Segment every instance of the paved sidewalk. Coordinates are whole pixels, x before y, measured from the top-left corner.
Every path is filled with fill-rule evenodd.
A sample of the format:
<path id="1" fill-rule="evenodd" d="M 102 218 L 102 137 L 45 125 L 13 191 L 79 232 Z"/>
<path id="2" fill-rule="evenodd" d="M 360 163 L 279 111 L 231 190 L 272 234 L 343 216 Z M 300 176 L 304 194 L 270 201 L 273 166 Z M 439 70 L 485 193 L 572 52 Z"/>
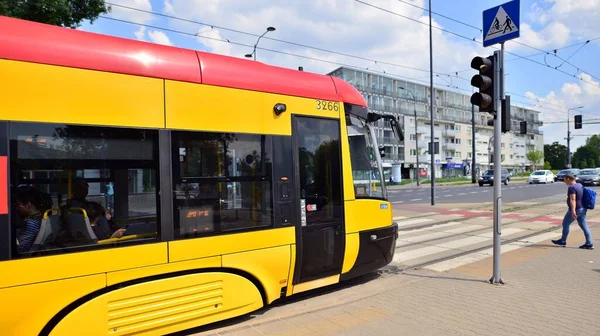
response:
<path id="1" fill-rule="evenodd" d="M 592 226 L 592 232 L 597 249 L 592 251 L 577 248 L 583 241 L 581 230 L 573 224 L 567 248 L 553 246 L 549 240 L 502 254 L 502 278 L 507 283 L 503 286 L 490 285 L 488 281 L 492 272 L 492 259 L 488 258 L 445 272 L 435 272 L 421 269 L 395 270 L 389 267 L 375 279 L 320 295 L 286 303 L 229 323 L 216 325 L 197 335 L 369 335 L 600 335 L 600 227 Z"/>

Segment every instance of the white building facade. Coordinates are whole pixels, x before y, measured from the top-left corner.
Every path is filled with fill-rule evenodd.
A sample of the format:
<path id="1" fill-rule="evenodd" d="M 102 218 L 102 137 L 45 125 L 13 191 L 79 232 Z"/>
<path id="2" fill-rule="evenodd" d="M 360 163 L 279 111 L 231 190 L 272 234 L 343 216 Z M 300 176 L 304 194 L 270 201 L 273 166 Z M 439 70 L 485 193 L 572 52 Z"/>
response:
<path id="1" fill-rule="evenodd" d="M 392 174 L 395 181 L 408 178 L 413 179 L 417 172 L 417 155 L 419 163 L 419 174 L 423 179 L 431 174 L 431 157 L 428 146 L 431 141 L 431 122 L 429 105 L 431 94 L 429 86 L 365 71 L 341 67 L 329 73 L 350 83 L 360 91 L 372 111 L 387 114 L 391 114 L 399 118 L 405 133 L 405 141 L 401 144 L 395 143 L 392 131 L 381 119 L 375 127 L 379 145 L 384 147 L 385 156 L 383 160 L 387 180 Z M 493 127 L 488 126 L 489 112 L 479 112 L 475 105 L 475 154 L 472 147 L 472 106 L 470 96 L 434 87 L 434 135 L 435 149 L 440 149 L 434 156 L 434 166 L 436 177 L 455 177 L 470 175 L 472 155 L 476 155 L 476 170 L 481 173 L 491 168 L 490 161 L 493 150 Z M 540 129 L 539 111 L 515 106 L 511 106 L 512 131 L 502 135 L 502 167 L 519 172 L 532 169 L 533 164 L 527 158 L 527 152 L 535 150 L 543 152 L 543 134 Z M 520 135 L 519 121 L 527 121 L 527 134 Z M 535 168 L 540 168 L 544 165 L 542 158 Z"/>

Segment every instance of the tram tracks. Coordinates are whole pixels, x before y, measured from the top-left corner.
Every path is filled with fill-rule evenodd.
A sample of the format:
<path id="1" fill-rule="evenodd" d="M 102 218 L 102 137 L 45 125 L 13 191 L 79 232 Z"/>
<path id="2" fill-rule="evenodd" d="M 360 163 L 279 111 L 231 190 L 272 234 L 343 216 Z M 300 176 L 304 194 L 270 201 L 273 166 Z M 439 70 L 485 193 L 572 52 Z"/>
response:
<path id="1" fill-rule="evenodd" d="M 412 265 L 402 265 L 402 262 L 397 262 L 398 266 L 391 264 L 381 269 L 381 273 L 394 274 L 398 274 L 408 270 L 415 270 L 454 259 L 488 250 L 493 247 L 492 243 L 482 246 L 466 250 L 450 249 L 447 251 L 457 251 L 455 253 Z M 467 232 L 455 233 L 450 233 L 447 235 L 417 242 L 399 245 L 396 246 L 396 251 L 409 247 L 418 245 L 425 246 L 435 246 L 432 242 L 450 239 L 460 236 L 475 236 L 486 228 L 478 228 Z M 520 242 L 527 243 L 527 239 L 557 230 L 562 225 L 556 225 L 542 230 L 522 229 L 531 232 L 510 239 L 502 240 L 501 244 L 506 245 Z M 405 228 L 398 232 L 407 232 L 424 228 L 434 227 L 439 225 L 458 221 L 455 219 L 450 219 L 424 225 Z M 516 207 L 509 209 L 512 211 L 544 207 L 556 208 L 553 203 L 545 202 Z M 541 218 L 558 214 L 562 214 L 565 210 L 559 207 L 560 210 L 550 211 L 532 217 L 528 217 L 526 221 L 534 221 Z M 503 223 L 503 228 L 516 224 L 521 223 L 522 219 L 517 219 Z M 469 217 L 468 219 L 490 217 L 490 212 Z M 394 252 L 400 255 L 403 252 Z M 413 218 L 419 217 L 415 215 Z"/>

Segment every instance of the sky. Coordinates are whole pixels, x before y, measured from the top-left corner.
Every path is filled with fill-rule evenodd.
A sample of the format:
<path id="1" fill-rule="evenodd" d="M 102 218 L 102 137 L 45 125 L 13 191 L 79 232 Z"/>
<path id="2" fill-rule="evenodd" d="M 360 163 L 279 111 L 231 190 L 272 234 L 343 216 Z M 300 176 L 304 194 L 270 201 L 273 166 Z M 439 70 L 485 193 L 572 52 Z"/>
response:
<path id="1" fill-rule="evenodd" d="M 82 25 L 81 30 L 239 57 L 251 53 L 258 36 L 271 26 L 277 29 L 261 38 L 256 54 L 258 62 L 295 69 L 302 65 L 305 71 L 325 74 L 342 65 L 379 72 L 424 84 L 429 84 L 429 29 L 428 0 L 291 0 L 281 1 L 259 0 L 106 0 L 112 7 L 111 13 Z M 600 124 L 584 124 L 600 119 L 600 66 L 595 61 L 600 52 L 600 0 L 520 0 L 520 37 L 505 43 L 505 93 L 511 96 L 511 103 L 540 111 L 545 143 L 559 142 L 566 145 L 568 109 L 584 106 L 569 113 L 572 122 L 574 114 L 582 114 L 584 123 L 582 130 L 574 130 L 571 122 L 572 151 L 585 143 L 586 136 L 600 133 Z M 498 46 L 483 47 L 478 41 L 482 40 L 482 12 L 506 1 L 476 0 L 431 0 L 432 20 L 434 86 L 471 95 L 470 79 L 476 72 L 469 67 L 473 56 L 489 56 Z"/>

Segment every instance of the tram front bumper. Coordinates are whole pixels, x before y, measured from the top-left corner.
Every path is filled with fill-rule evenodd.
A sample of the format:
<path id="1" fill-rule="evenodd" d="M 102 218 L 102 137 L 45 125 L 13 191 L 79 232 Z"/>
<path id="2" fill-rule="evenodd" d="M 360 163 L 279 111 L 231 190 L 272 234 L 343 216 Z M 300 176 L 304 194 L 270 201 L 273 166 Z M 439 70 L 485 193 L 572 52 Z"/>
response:
<path id="1" fill-rule="evenodd" d="M 393 259 L 396 246 L 396 242 L 398 237 L 398 225 L 395 221 L 392 225 L 386 227 L 368 230 L 359 232 L 359 251 L 355 262 L 353 266 L 348 272 L 341 275 L 341 280 L 344 280 L 357 277 L 374 271 L 389 264 Z"/>

